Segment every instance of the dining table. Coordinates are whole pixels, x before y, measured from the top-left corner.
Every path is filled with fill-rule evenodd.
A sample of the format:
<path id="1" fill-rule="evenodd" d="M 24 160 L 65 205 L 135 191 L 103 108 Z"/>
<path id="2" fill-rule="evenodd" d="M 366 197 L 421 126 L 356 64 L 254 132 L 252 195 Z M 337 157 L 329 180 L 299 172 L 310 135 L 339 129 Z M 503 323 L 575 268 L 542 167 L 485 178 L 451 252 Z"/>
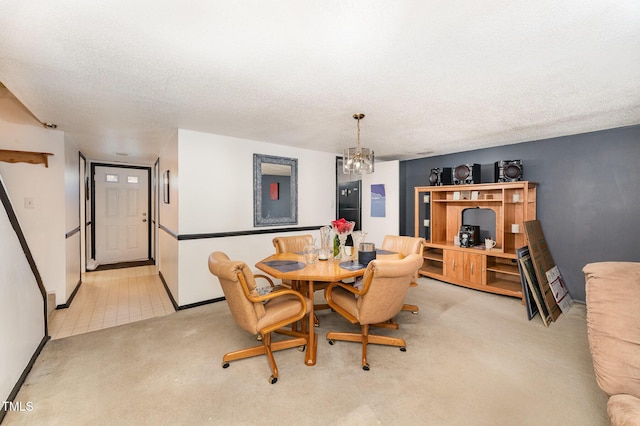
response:
<path id="1" fill-rule="evenodd" d="M 312 366 L 316 364 L 317 348 L 317 335 L 313 326 L 314 310 L 313 304 L 314 284 L 320 282 L 334 282 L 363 276 L 365 271 L 366 267 L 353 260 L 319 260 L 311 264 L 305 263 L 305 256 L 301 253 L 276 253 L 256 263 L 256 268 L 275 278 L 300 283 L 301 289 L 306 283 L 307 295 L 312 301 L 309 312 L 308 320 L 303 321 L 303 330 L 308 333 L 308 343 L 305 358 L 305 365 Z M 381 250 L 377 250 L 376 258 L 403 258 L 399 253 Z"/>

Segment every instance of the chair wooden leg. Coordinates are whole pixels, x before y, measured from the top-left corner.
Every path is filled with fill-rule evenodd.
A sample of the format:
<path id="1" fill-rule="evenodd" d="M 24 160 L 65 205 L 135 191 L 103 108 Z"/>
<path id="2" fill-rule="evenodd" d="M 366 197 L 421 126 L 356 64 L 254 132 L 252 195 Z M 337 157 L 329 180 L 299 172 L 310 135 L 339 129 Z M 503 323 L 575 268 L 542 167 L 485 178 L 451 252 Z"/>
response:
<path id="1" fill-rule="evenodd" d="M 326 337 L 330 344 L 333 344 L 333 341 L 343 341 L 358 342 L 362 344 L 362 368 L 365 370 L 369 370 L 369 365 L 366 358 L 367 352 L 367 346 L 370 344 L 376 344 L 400 347 L 401 351 L 405 351 L 406 344 L 405 340 L 401 338 L 371 334 L 369 334 L 369 326 L 361 325 L 361 333 L 341 332 L 327 332 Z"/>
<path id="2" fill-rule="evenodd" d="M 402 308 L 403 311 L 410 311 L 414 314 L 417 314 L 419 310 L 419 307 L 416 305 L 404 304 Z"/>
<path id="3" fill-rule="evenodd" d="M 395 330 L 399 329 L 399 324 L 393 321 L 393 319 L 388 320 L 382 323 L 371 324 L 371 326 L 381 328 L 395 329 Z"/>
<path id="4" fill-rule="evenodd" d="M 369 325 L 361 325 L 362 335 L 362 367 L 365 371 L 369 371 L 369 366 L 367 362 L 367 349 L 369 333 Z"/>
<path id="5" fill-rule="evenodd" d="M 265 354 L 269 364 L 272 374 L 270 378 L 270 381 L 272 384 L 276 382 L 278 377 L 278 372 L 277 365 L 273 356 L 271 348 L 271 332 L 263 336 L 263 342 L 265 349 Z"/>
<path id="6" fill-rule="evenodd" d="M 248 358 L 265 354 L 265 347 L 264 344 L 252 347 L 230 352 L 223 356 L 223 362 L 226 363 L 232 361 Z M 275 352 L 276 351 L 307 345 L 307 339 L 305 334 L 305 337 L 299 337 L 271 343 L 271 350 Z"/>
<path id="7" fill-rule="evenodd" d="M 404 304 L 402 308 L 403 311 L 410 311 L 414 314 L 417 314 L 419 310 L 419 308 L 417 305 L 405 304 Z M 410 287 L 417 287 L 419 283 L 415 282 L 410 283 Z"/>
<path id="8" fill-rule="evenodd" d="M 280 329 L 274 332 L 286 335 L 293 336 L 293 338 L 274 342 L 271 339 L 271 332 L 262 336 L 262 345 L 252 347 L 227 353 L 223 357 L 223 367 L 226 368 L 229 366 L 229 362 L 256 356 L 261 355 L 266 355 L 272 374 L 269 380 L 272 384 L 277 382 L 278 374 L 278 369 L 272 352 L 297 347 L 306 346 L 308 342 L 306 334 L 285 329 Z"/>
<path id="9" fill-rule="evenodd" d="M 368 344 L 378 344 L 382 345 L 402 347 L 406 347 L 406 343 L 404 339 L 396 337 L 385 336 L 377 335 L 368 335 Z"/>
<path id="10" fill-rule="evenodd" d="M 349 341 L 354 342 L 362 342 L 362 335 L 359 333 L 337 332 L 327 332 L 326 337 L 327 340 Z"/>

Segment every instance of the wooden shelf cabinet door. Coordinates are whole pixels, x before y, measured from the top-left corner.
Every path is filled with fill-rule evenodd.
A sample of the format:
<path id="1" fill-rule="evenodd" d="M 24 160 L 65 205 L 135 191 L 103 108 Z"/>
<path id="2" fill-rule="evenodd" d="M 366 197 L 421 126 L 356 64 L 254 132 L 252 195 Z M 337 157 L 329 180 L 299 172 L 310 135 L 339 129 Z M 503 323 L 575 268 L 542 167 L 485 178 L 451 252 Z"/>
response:
<path id="1" fill-rule="evenodd" d="M 444 250 L 444 261 L 445 265 L 444 272 L 445 277 L 460 284 L 467 284 L 473 287 L 478 287 L 483 285 L 483 279 L 485 275 L 484 271 L 485 269 L 484 264 L 486 257 L 480 254 L 472 253 L 467 253 L 457 250 Z"/>
<path id="2" fill-rule="evenodd" d="M 485 275 L 483 261 L 487 258 L 484 256 L 479 254 L 469 253 L 464 253 L 464 280 L 475 285 L 483 285 L 483 278 Z"/>
<path id="3" fill-rule="evenodd" d="M 451 250 L 444 250 L 444 264 L 445 262 L 444 273 L 445 277 L 452 280 L 460 281 L 464 281 L 464 253 L 459 251 Z"/>

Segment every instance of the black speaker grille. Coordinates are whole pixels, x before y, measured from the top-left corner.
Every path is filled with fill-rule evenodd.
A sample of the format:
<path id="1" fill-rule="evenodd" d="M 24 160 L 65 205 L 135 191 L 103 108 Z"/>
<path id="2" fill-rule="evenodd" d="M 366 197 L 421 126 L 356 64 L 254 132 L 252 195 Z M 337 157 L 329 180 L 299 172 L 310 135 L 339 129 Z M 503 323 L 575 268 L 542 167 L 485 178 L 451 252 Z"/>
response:
<path id="1" fill-rule="evenodd" d="M 465 180 L 470 174 L 470 170 L 468 166 L 466 165 L 461 165 L 456 167 L 454 173 L 455 173 L 455 177 L 460 180 Z"/>

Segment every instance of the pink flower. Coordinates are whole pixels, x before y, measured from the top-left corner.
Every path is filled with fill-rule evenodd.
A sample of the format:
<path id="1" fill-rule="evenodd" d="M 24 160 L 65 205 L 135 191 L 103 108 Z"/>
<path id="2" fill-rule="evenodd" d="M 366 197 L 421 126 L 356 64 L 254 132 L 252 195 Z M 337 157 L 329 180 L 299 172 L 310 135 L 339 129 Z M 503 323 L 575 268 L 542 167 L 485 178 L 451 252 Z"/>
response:
<path id="1" fill-rule="evenodd" d="M 343 218 L 338 219 L 331 222 L 333 227 L 336 232 L 341 234 L 350 232 L 352 231 L 355 224 L 355 222 L 351 221 L 347 221 Z"/>

